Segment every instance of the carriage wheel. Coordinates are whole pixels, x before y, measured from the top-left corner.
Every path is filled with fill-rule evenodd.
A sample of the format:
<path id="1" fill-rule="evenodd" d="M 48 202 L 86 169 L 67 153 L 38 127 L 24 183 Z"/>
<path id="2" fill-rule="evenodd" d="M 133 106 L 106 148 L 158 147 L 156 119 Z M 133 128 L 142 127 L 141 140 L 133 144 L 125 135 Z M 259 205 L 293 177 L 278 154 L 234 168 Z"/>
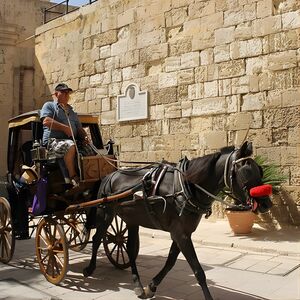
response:
<path id="1" fill-rule="evenodd" d="M 0 197 L 0 261 L 4 263 L 8 263 L 12 258 L 14 252 L 15 244 L 15 238 L 13 232 L 12 226 L 11 211 L 10 205 L 8 201 L 8 200 L 3 197 Z"/>
<path id="2" fill-rule="evenodd" d="M 126 223 L 119 217 L 115 216 L 112 222 L 108 228 L 105 236 L 103 240 L 103 243 L 106 255 L 110 261 L 113 265 L 120 269 L 127 269 L 130 265 L 127 249 L 128 231 Z M 139 250 L 139 239 L 135 251 L 135 258 L 137 257 Z"/>
<path id="3" fill-rule="evenodd" d="M 60 283 L 64 278 L 67 272 L 68 264 L 68 252 L 67 243 L 64 231 L 62 226 L 58 224 L 56 220 L 48 218 L 47 219 L 43 218 L 38 225 L 36 233 L 36 253 L 40 268 L 42 273 L 48 281 L 56 285 Z"/>
<path id="4" fill-rule="evenodd" d="M 86 213 L 87 212 L 83 211 L 79 213 L 71 214 L 69 217 L 66 221 L 65 233 L 68 243 L 70 249 L 74 251 L 79 251 L 83 250 L 86 246 L 89 240 L 90 234 L 90 230 L 89 230 L 85 228 L 86 218 Z"/>

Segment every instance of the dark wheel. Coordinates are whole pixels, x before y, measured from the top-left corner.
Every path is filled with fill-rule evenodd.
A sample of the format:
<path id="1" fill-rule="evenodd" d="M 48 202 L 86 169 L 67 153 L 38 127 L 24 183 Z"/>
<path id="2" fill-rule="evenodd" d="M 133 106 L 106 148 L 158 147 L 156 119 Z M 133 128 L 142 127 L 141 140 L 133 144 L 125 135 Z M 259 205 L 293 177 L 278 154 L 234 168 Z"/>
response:
<path id="1" fill-rule="evenodd" d="M 3 197 L 0 197 L 0 261 L 3 263 L 7 263 L 12 259 L 15 247 L 15 238 L 13 232 L 11 214 L 11 209 L 8 200 Z"/>
<path id="2" fill-rule="evenodd" d="M 86 211 L 81 211 L 83 212 L 71 214 L 65 221 L 66 222 L 64 226 L 65 232 L 66 237 L 68 242 L 69 248 L 74 251 L 79 251 L 83 250 L 86 246 L 89 240 L 90 234 L 90 230 L 89 230 L 85 228 L 86 218 Z"/>
<path id="3" fill-rule="evenodd" d="M 67 242 L 63 228 L 55 219 L 47 218 L 48 219 L 43 218 L 40 222 L 37 228 L 36 235 L 36 253 L 40 268 L 41 272 L 49 282 L 57 285 L 63 280 L 67 272 L 68 266 L 68 251 Z"/>
<path id="4" fill-rule="evenodd" d="M 130 263 L 127 251 L 128 230 L 126 224 L 119 216 L 115 216 L 112 222 L 108 228 L 105 236 L 103 240 L 103 243 L 106 255 L 112 264 L 116 267 L 120 269 L 125 269 L 130 267 Z M 135 250 L 135 258 L 137 257 L 139 250 L 139 240 L 137 246 Z"/>

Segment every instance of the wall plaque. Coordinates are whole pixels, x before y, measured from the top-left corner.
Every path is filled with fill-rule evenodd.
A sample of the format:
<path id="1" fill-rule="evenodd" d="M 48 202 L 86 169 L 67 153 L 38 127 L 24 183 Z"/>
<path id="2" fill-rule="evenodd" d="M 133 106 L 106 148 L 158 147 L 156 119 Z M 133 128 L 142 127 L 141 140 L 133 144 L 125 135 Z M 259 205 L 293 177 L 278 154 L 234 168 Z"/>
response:
<path id="1" fill-rule="evenodd" d="M 140 91 L 139 87 L 136 84 L 132 83 L 126 87 L 124 94 L 117 97 L 117 118 L 118 122 L 123 121 L 140 120 L 148 118 L 148 91 Z"/>

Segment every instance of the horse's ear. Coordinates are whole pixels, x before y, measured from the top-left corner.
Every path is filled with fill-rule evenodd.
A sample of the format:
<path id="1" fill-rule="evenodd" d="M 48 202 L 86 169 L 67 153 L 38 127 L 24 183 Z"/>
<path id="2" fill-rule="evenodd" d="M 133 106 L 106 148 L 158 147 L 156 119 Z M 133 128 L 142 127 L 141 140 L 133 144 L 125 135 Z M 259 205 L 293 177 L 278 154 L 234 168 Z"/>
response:
<path id="1" fill-rule="evenodd" d="M 240 157 L 244 157 L 251 156 L 253 153 L 253 147 L 251 142 L 248 143 L 246 140 L 238 151 L 238 156 Z"/>

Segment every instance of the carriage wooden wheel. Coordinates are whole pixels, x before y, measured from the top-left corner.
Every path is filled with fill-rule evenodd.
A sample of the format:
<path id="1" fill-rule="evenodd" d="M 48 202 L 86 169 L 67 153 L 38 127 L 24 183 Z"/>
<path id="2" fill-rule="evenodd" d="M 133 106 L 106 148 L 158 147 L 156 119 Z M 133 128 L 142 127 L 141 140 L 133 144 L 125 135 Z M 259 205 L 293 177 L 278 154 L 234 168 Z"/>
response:
<path id="1" fill-rule="evenodd" d="M 105 236 L 103 242 L 104 247 L 106 255 L 111 263 L 115 266 L 120 269 L 125 269 L 130 267 L 130 263 L 129 258 L 127 253 L 127 249 L 128 231 L 126 223 L 119 217 L 115 216 L 112 222 L 108 228 Z M 137 246 L 135 250 L 135 258 L 137 257 L 139 250 L 139 240 Z"/>
<path id="2" fill-rule="evenodd" d="M 55 219 L 47 218 L 42 218 L 37 228 L 36 235 L 36 253 L 40 268 L 42 273 L 48 281 L 54 284 L 59 284 L 64 278 L 67 272 L 68 264 L 68 245 L 64 231 L 62 226 Z"/>
<path id="3" fill-rule="evenodd" d="M 70 214 L 68 218 L 65 219 L 64 230 L 65 228 L 65 233 L 68 243 L 69 248 L 74 251 L 79 251 L 83 250 L 86 246 L 89 240 L 90 234 L 90 230 L 89 230 L 85 228 L 86 218 L 86 213 L 85 211 L 81 211 L 78 213 Z"/>
<path id="4" fill-rule="evenodd" d="M 13 232 L 11 214 L 11 210 L 10 205 L 7 199 L 0 197 L 0 261 L 4 263 L 8 263 L 12 258 L 14 252 L 15 244 L 15 238 Z"/>

